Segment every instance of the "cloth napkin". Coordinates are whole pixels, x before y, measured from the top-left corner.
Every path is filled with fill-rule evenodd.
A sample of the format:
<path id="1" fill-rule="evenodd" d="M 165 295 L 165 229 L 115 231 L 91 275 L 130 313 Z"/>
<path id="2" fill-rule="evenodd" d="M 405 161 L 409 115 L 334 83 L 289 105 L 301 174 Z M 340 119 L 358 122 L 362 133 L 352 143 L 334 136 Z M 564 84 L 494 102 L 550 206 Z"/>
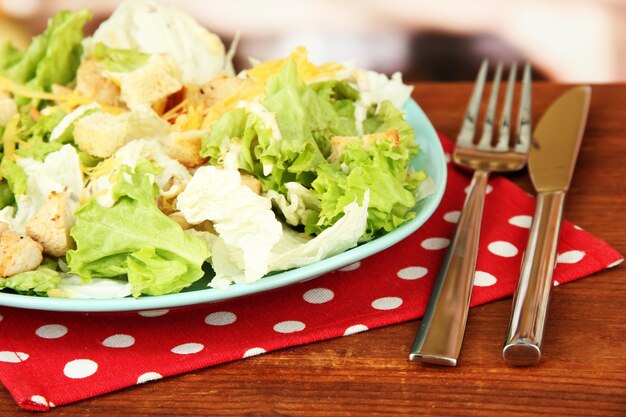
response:
<path id="1" fill-rule="evenodd" d="M 425 225 L 403 241 L 378 254 L 318 278 L 272 291 L 222 302 L 169 310 L 116 313 L 72 313 L 35 311 L 0 307 L 0 379 L 21 407 L 32 410 L 42 410 L 138 384 L 287 347 L 348 335 L 374 328 L 419 318 L 423 316 L 438 271 L 465 199 L 469 177 L 449 167 L 447 189 L 441 205 Z M 490 181 L 486 198 L 477 266 L 471 302 L 472 306 L 511 296 L 514 292 L 534 210 L 534 198 L 501 176 Z M 617 265 L 624 258 L 606 243 L 567 221 L 563 223 L 553 284 L 559 285 Z M 446 154 L 450 154 L 453 146 L 449 140 L 441 138 Z"/>

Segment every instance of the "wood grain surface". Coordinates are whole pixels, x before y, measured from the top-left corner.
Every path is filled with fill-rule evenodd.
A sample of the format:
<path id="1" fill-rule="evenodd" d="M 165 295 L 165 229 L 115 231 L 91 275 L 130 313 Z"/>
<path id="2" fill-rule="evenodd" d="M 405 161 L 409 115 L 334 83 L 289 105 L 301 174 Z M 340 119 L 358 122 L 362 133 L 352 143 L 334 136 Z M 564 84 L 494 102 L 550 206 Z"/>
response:
<path id="1" fill-rule="evenodd" d="M 420 322 L 413 321 L 346 337 L 283 350 L 134 387 L 53 409 L 49 414 L 55 416 L 205 416 L 365 416 L 488 415 L 511 416 L 626 416 L 626 267 L 622 265 L 582 280 L 554 288 L 542 361 L 538 366 L 526 368 L 508 368 L 501 359 L 501 348 L 512 300 L 504 300 L 471 309 L 460 365 L 453 369 L 410 362 L 407 356 Z M 566 218 L 605 240 L 622 253 L 626 253 L 626 85 L 593 85 L 591 110 L 578 164 L 565 210 Z M 464 84 L 420 84 L 415 87 L 414 96 L 439 131 L 451 138 L 455 138 L 472 85 Z M 567 86 L 539 82 L 533 86 L 533 111 L 534 121 Z M 18 407 L 5 388 L 0 388 L 0 416 L 33 416 Z M 510 177 L 526 190 L 532 190 L 525 172 Z"/>

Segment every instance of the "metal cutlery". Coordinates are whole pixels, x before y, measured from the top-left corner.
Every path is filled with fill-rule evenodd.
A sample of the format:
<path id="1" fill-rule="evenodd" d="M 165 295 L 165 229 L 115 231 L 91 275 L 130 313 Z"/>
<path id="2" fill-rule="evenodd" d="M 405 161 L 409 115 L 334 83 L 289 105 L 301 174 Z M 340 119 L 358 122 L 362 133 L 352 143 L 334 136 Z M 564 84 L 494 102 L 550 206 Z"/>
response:
<path id="1" fill-rule="evenodd" d="M 409 357 L 413 360 L 455 367 L 460 351 L 465 329 L 474 277 L 484 199 L 490 172 L 506 172 L 520 170 L 525 166 L 531 137 L 531 76 L 530 65 L 526 65 L 524 69 L 515 137 L 511 144 L 511 112 L 516 80 L 517 67 L 513 64 L 509 72 L 508 82 L 495 146 L 492 142 L 500 82 L 502 75 L 502 63 L 497 66 L 491 88 L 482 133 L 478 142 L 474 144 L 475 131 L 489 63 L 485 60 L 481 65 L 452 156 L 453 161 L 457 166 L 474 172 L 463 209 L 444 261 L 439 273 L 426 311 Z"/>
<path id="2" fill-rule="evenodd" d="M 528 168 L 531 180 L 538 194 L 535 212 L 525 253 L 523 258 L 518 286 L 514 296 L 512 312 L 503 350 L 503 358 L 507 364 L 520 366 L 537 364 L 540 359 L 551 288 L 553 284 L 552 276 L 556 261 L 558 240 L 565 197 L 571 181 L 586 122 L 592 89 L 588 86 L 580 86 L 570 90 L 557 99 L 542 116 L 533 134 L 533 141 L 529 154 Z"/>

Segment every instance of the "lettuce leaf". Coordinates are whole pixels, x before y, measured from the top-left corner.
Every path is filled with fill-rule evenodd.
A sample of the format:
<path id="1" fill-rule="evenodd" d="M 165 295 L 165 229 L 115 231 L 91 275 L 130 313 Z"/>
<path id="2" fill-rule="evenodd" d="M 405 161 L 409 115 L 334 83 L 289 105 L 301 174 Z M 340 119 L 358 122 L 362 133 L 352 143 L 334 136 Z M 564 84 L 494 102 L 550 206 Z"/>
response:
<path id="1" fill-rule="evenodd" d="M 132 294 L 135 298 L 142 294 L 157 295 L 179 292 L 203 276 L 202 265 L 209 256 L 207 245 L 199 238 L 186 234 L 181 226 L 160 211 L 156 203 L 158 188 L 152 179 L 158 170 L 150 163 L 142 161 L 132 171 L 125 166 L 113 190 L 115 204 L 109 208 L 100 206 L 94 199 L 76 211 L 76 223 L 70 232 L 76 243 L 76 250 L 68 251 L 67 258 L 70 272 L 87 279 L 94 277 L 114 277 L 126 274 L 132 287 Z"/>
<path id="2" fill-rule="evenodd" d="M 18 131 L 18 135 L 21 141 L 15 155 L 24 158 L 30 158 L 41 161 L 49 154 L 59 150 L 66 141 L 61 140 L 54 142 L 50 142 L 50 137 L 53 130 L 66 115 L 64 111 L 57 109 L 49 114 L 43 115 L 36 121 L 32 119 L 26 114 L 22 114 L 20 118 L 20 123 Z"/>
<path id="3" fill-rule="evenodd" d="M 149 54 L 143 53 L 136 50 L 113 48 L 107 46 L 101 42 L 95 43 L 94 52 L 94 58 L 99 61 L 102 68 L 112 72 L 130 72 L 146 64 L 150 56 Z"/>
<path id="4" fill-rule="evenodd" d="M 15 205 L 15 197 L 5 178 L 0 183 L 0 210 L 10 205 Z"/>
<path id="5" fill-rule="evenodd" d="M 353 101 L 358 97 L 358 92 L 343 82 L 318 83 L 310 86 L 304 83 L 298 74 L 296 61 L 288 60 L 281 70 L 266 81 L 264 98 L 254 106 L 261 107 L 275 118 L 279 133 L 279 138 L 259 115 L 245 107 L 238 108 L 225 114 L 213 124 L 210 134 L 204 138 L 201 155 L 210 157 L 213 164 L 223 163 L 228 153 L 237 150 L 238 167 L 259 178 L 265 191 L 270 190 L 286 192 L 285 183 L 298 182 L 308 188 L 315 177 L 315 171 L 319 165 L 327 163 L 325 159 L 330 153 L 330 137 L 337 135 L 356 135 Z"/>
<path id="6" fill-rule="evenodd" d="M 32 271 L 25 272 L 6 278 L 0 279 L 0 290 L 6 288 L 12 289 L 17 292 L 23 294 L 35 294 L 41 296 L 46 296 L 50 290 L 56 288 L 61 281 L 61 276 L 59 272 L 44 266 Z"/>
<path id="7" fill-rule="evenodd" d="M 44 91 L 50 91 L 53 84 L 65 85 L 74 80 L 81 58 L 82 53 L 83 27 L 87 21 L 91 19 L 90 11 L 83 10 L 78 12 L 61 11 L 48 22 L 47 28 L 44 33 L 34 38 L 29 47 L 22 53 L 17 52 L 14 48 L 4 46 L 0 60 L 0 67 L 3 68 L 3 73 L 14 81 Z"/>
<path id="8" fill-rule="evenodd" d="M 26 187 L 27 177 L 25 172 L 19 165 L 7 158 L 3 158 L 0 164 L 0 169 L 3 178 L 6 178 L 7 183 L 12 193 L 13 193 L 15 197 L 26 193 Z"/>
<path id="9" fill-rule="evenodd" d="M 419 182 L 427 178 L 423 172 L 416 173 L 407 171 L 408 164 L 413 155 L 414 147 L 408 148 L 394 142 L 383 133 L 382 135 L 350 139 L 343 147 L 338 161 L 320 167 L 317 178 L 312 184 L 313 193 L 320 201 L 319 217 L 315 222 L 311 221 L 305 225 L 306 232 L 316 234 L 333 224 L 341 217 L 344 207 L 354 201 L 361 201 L 366 191 L 370 190 L 370 197 L 367 229 L 364 237 L 367 238 L 391 231 L 416 215 L 412 210 L 416 202 L 415 192 Z M 395 137 L 395 129 L 388 132 L 391 137 Z"/>

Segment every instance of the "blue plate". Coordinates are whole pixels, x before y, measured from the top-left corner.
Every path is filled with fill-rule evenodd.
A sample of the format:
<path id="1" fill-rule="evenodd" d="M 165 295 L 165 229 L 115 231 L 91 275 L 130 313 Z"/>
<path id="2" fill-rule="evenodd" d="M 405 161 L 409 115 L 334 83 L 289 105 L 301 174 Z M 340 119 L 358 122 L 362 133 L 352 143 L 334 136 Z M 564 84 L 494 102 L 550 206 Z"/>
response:
<path id="1" fill-rule="evenodd" d="M 235 284 L 224 290 L 207 288 L 207 279 L 201 280 L 181 293 L 158 296 L 143 296 L 137 299 L 131 298 L 107 299 L 73 299 L 38 297 L 5 293 L 0 292 L 0 305 L 39 310 L 85 312 L 106 312 L 160 309 L 215 302 L 266 291 L 310 279 L 343 267 L 379 252 L 402 240 L 415 231 L 430 217 L 440 203 L 445 189 L 447 173 L 444 153 L 436 133 L 431 123 L 415 101 L 411 100 L 405 105 L 408 122 L 415 128 L 416 140 L 422 150 L 411 164 L 416 168 L 425 170 L 435 183 L 435 192 L 416 205 L 417 216 L 388 234 L 332 257 L 307 266 L 271 275 L 250 284 Z"/>

